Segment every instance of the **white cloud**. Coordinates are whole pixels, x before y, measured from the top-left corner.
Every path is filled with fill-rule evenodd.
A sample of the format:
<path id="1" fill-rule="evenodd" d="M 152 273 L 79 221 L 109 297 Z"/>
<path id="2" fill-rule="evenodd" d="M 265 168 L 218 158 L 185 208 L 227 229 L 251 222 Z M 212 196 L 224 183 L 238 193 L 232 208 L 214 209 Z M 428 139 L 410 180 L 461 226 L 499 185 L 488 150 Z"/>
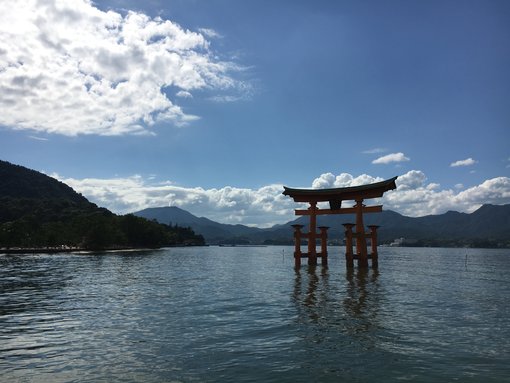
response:
<path id="1" fill-rule="evenodd" d="M 198 31 L 207 37 L 212 39 L 215 38 L 222 38 L 223 36 L 216 31 L 212 29 L 208 28 L 199 28 Z"/>
<path id="2" fill-rule="evenodd" d="M 369 149 L 362 152 L 364 154 L 379 154 L 383 153 L 387 151 L 387 149 L 383 148 L 372 148 L 374 149 Z"/>
<path id="3" fill-rule="evenodd" d="M 212 37 L 212 30 L 203 30 L 199 33 L 186 30 L 172 21 L 149 17 L 141 13 L 130 11 L 123 15 L 113 11 L 101 11 L 89 0 L 36 1 L 2 0 L 0 7 L 0 106 L 2 110 L 0 124 L 13 129 L 24 129 L 72 136 L 82 134 L 115 135 L 128 134 L 147 134 L 150 128 L 159 123 L 168 123 L 178 126 L 186 125 L 198 117 L 187 113 L 166 95 L 165 88 L 172 87 L 185 92 L 198 89 L 233 92 L 244 93 L 250 86 L 234 79 L 231 74 L 242 69 L 237 65 L 217 59 L 205 37 Z"/>
<path id="4" fill-rule="evenodd" d="M 178 97 L 185 98 L 191 98 L 193 97 L 191 93 L 183 90 L 182 90 L 176 93 L 177 98 Z"/>
<path id="5" fill-rule="evenodd" d="M 450 164 L 450 168 L 451 167 L 470 166 L 475 164 L 479 161 L 477 161 L 471 158 L 468 158 L 464 160 L 459 160 L 454 162 Z"/>
<path id="6" fill-rule="evenodd" d="M 393 210 L 408 216 L 420 216 L 443 213 L 449 210 L 455 210 L 463 212 L 472 212 L 485 203 L 499 204 L 510 204 L 510 177 L 499 177 L 488 180 L 479 185 L 460 190 L 459 187 L 464 185 L 456 184 L 456 191 L 449 189 L 442 189 L 439 184 L 427 181 L 426 174 L 419 170 L 412 170 L 399 176 L 396 182 L 397 190 L 386 192 L 381 201 L 373 201 L 383 203 L 385 209 Z M 316 188 L 348 187 L 382 181 L 381 177 L 375 177 L 364 174 L 357 177 L 344 173 L 337 176 L 331 173 L 325 173 L 313 181 L 312 186 Z"/>
<path id="7" fill-rule="evenodd" d="M 506 177 L 497 177 L 485 181 L 481 184 L 467 189 L 461 192 L 457 196 L 457 202 L 464 204 L 468 206 L 468 210 L 472 210 L 483 203 L 502 204 L 510 203 L 510 178 Z"/>
<path id="8" fill-rule="evenodd" d="M 425 182 L 427 178 L 423 172 L 415 170 L 411 170 L 405 174 L 398 177 L 397 182 L 396 181 L 399 191 L 407 190 L 415 190 L 425 186 Z"/>
<path id="9" fill-rule="evenodd" d="M 185 209 L 198 216 L 203 216 L 219 222 L 264 227 L 279 223 L 284 223 L 294 219 L 294 209 L 300 207 L 290 198 L 282 195 L 283 186 L 279 184 L 268 185 L 258 189 L 238 188 L 227 186 L 220 188 L 205 189 L 200 187 L 182 187 L 169 182 L 154 182 L 151 177 L 145 178 L 138 175 L 123 178 L 103 179 L 74 179 L 53 175 L 87 197 L 93 202 L 118 213 L 127 213 L 137 211 L 148 207 L 175 206 Z M 385 209 L 392 210 L 408 216 L 420 216 L 443 213 L 449 210 L 455 210 L 463 212 L 472 212 L 485 203 L 500 204 L 510 204 L 510 177 L 499 177 L 487 180 L 479 185 L 469 187 L 464 190 L 441 189 L 437 183 L 427 183 L 427 176 L 420 170 L 411 170 L 397 178 L 397 190 L 386 192 L 381 201 L 367 201 L 368 204 L 382 203 Z M 313 181 L 313 186 L 336 187 L 345 187 L 381 181 L 380 177 L 364 175 L 354 177 L 346 172 L 336 176 L 331 173 L 325 173 Z"/>
<path id="10" fill-rule="evenodd" d="M 372 160 L 372 164 L 388 164 L 394 162 L 402 162 L 411 160 L 407 157 L 401 152 L 397 153 L 392 153 L 378 158 L 373 161 Z"/>
<path id="11" fill-rule="evenodd" d="M 64 182 L 96 204 L 122 214 L 138 211 L 148 207 L 175 206 L 185 209 L 198 216 L 203 216 L 224 223 L 241 223 L 252 226 L 266 226 L 285 222 L 291 219 L 295 205 L 293 201 L 282 195 L 283 186 L 278 184 L 265 186 L 258 189 L 237 188 L 228 186 L 218 189 L 206 189 L 199 187 L 188 188 L 175 185 L 170 182 L 154 183 L 138 175 L 123 178 L 103 179 L 89 178 L 85 179 L 64 178 L 56 174 L 51 175 Z"/>
<path id="12" fill-rule="evenodd" d="M 462 212 L 472 212 L 484 204 L 495 204 L 497 205 L 510 203 L 510 178 L 506 177 L 499 177 L 487 180 L 481 184 L 476 186 L 470 187 L 462 191 L 458 190 L 459 184 L 456 185 L 457 191 L 449 189 L 444 190 L 440 190 L 438 184 L 426 184 L 426 177 L 422 172 L 413 170 L 400 177 L 397 181 L 397 190 L 386 193 L 383 199 L 386 208 L 400 212 L 402 214 L 410 216 L 420 216 L 443 213 L 449 210 L 454 210 Z M 406 179 L 412 181 L 406 183 Z M 405 179 L 402 184 L 401 178 Z"/>
<path id="13" fill-rule="evenodd" d="M 40 141 L 47 141 L 50 139 L 41 137 L 30 135 L 27 137 L 33 140 Z"/>
<path id="14" fill-rule="evenodd" d="M 327 188 L 333 188 L 344 187 L 357 186 L 377 182 L 384 180 L 379 177 L 373 177 L 365 174 L 355 177 L 347 173 L 342 173 L 338 176 L 334 176 L 331 172 L 323 174 L 312 182 L 312 188 L 316 189 Z"/>

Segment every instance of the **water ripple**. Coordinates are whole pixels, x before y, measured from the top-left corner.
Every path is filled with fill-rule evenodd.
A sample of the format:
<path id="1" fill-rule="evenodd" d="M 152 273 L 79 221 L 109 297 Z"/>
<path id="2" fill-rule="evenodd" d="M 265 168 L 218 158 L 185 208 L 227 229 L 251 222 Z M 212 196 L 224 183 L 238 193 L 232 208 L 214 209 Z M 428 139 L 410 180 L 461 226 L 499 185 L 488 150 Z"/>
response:
<path id="1" fill-rule="evenodd" d="M 262 381 L 266 382 L 351 381 L 357 382 L 408 380 L 424 382 L 456 380 L 474 382 L 506 381 L 510 373 L 506 363 L 510 358 L 510 283 L 507 277 L 510 267 L 509 251 L 433 249 L 386 249 L 381 252 L 380 271 L 346 270 L 341 256 L 332 256 L 329 268 L 305 266 L 295 272 L 290 257 L 282 259 L 280 248 L 211 248 L 171 249 L 165 252 L 117 254 L 1 256 L 0 265 L 0 381 L 61 382 L 173 382 Z"/>

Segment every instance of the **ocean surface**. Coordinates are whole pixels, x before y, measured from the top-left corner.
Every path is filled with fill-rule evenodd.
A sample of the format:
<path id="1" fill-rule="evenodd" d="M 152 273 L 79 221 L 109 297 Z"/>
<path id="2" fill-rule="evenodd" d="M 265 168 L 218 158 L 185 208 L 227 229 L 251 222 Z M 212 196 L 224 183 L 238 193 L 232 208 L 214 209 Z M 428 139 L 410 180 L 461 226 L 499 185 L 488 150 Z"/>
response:
<path id="1" fill-rule="evenodd" d="M 297 272 L 294 267 L 291 247 L 204 247 L 200 248 L 174 248 L 156 251 L 121 253 L 37 255 L 0 255 L 0 382 L 381 382 L 510 382 L 510 250 L 415 248 L 380 248 L 379 269 L 346 271 L 343 248 L 331 246 L 329 268 L 302 266 Z"/>

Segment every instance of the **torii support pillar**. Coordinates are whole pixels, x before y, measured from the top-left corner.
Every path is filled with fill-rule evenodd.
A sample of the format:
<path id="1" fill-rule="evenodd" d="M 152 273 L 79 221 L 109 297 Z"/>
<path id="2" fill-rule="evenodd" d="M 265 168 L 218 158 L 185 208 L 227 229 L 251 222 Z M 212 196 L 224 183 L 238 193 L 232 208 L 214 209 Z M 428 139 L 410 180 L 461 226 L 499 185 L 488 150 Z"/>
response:
<path id="1" fill-rule="evenodd" d="M 327 241 L 327 231 L 330 227 L 322 226 L 320 227 L 319 228 L 320 232 L 321 244 L 321 252 L 320 254 L 322 259 L 321 264 L 325 266 L 328 264 L 328 260 Z"/>
<path id="2" fill-rule="evenodd" d="M 358 199 L 355 206 L 356 212 L 356 251 L 358 258 L 358 268 L 368 268 L 368 262 L 366 241 L 363 220 L 363 199 Z"/>
<path id="3" fill-rule="evenodd" d="M 316 240 L 317 234 L 316 232 L 317 228 L 317 218 L 316 214 L 317 210 L 317 202 L 311 200 L 309 211 L 310 211 L 308 241 L 308 266 L 317 266 Z"/>
<path id="4" fill-rule="evenodd" d="M 352 230 L 355 225 L 351 223 L 342 224 L 345 228 L 346 251 L 345 255 L 346 261 L 346 267 L 349 268 L 353 268 L 354 266 L 353 249 L 353 234 Z"/>
<path id="5" fill-rule="evenodd" d="M 378 268 L 378 261 L 377 240 L 377 229 L 380 227 L 376 225 L 368 225 L 369 229 L 371 230 L 370 234 L 371 242 L 371 250 L 372 268 Z"/>
<path id="6" fill-rule="evenodd" d="M 301 250 L 301 241 L 302 235 L 301 230 L 303 227 L 303 225 L 295 224 L 291 226 L 295 229 L 294 236 L 295 248 L 294 255 L 295 263 L 295 267 L 298 268 L 301 266 L 301 259 L 302 255 Z"/>

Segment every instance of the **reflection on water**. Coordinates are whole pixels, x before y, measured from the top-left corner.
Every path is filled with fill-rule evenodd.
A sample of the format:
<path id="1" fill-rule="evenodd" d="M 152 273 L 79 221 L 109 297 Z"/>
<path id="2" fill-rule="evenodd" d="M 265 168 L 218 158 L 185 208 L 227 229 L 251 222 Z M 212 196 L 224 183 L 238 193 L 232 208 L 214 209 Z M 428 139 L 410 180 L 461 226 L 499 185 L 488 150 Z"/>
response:
<path id="1" fill-rule="evenodd" d="M 378 281 L 379 271 L 376 269 L 348 269 L 346 272 L 346 295 L 343 301 L 343 305 L 345 312 L 349 314 L 350 320 L 347 324 L 347 329 L 349 333 L 353 335 L 365 333 L 368 333 L 377 327 L 378 313 L 380 307 L 379 286 Z"/>
<path id="2" fill-rule="evenodd" d="M 295 282 L 294 286 L 293 299 L 298 305 L 298 310 L 307 314 L 312 323 L 317 323 L 321 318 L 321 314 L 327 304 L 328 280 L 328 268 L 325 266 L 308 266 L 307 268 L 295 270 Z M 299 305 L 303 305 L 303 310 L 299 309 Z M 307 274 L 303 277 L 302 273 L 306 273 Z"/>
<path id="3" fill-rule="evenodd" d="M 324 332 L 316 332 L 315 337 L 323 335 L 324 339 L 331 336 L 330 330 L 334 329 L 340 334 L 358 339 L 359 342 L 363 342 L 362 348 L 372 348 L 375 340 L 371 335 L 379 328 L 378 315 L 380 307 L 380 287 L 378 281 L 379 271 L 371 269 L 347 269 L 344 280 L 336 278 L 331 286 L 330 273 L 328 267 L 314 266 L 295 270 L 295 279 L 292 299 L 297 308 L 299 322 L 307 324 L 318 325 L 329 330 Z"/>

